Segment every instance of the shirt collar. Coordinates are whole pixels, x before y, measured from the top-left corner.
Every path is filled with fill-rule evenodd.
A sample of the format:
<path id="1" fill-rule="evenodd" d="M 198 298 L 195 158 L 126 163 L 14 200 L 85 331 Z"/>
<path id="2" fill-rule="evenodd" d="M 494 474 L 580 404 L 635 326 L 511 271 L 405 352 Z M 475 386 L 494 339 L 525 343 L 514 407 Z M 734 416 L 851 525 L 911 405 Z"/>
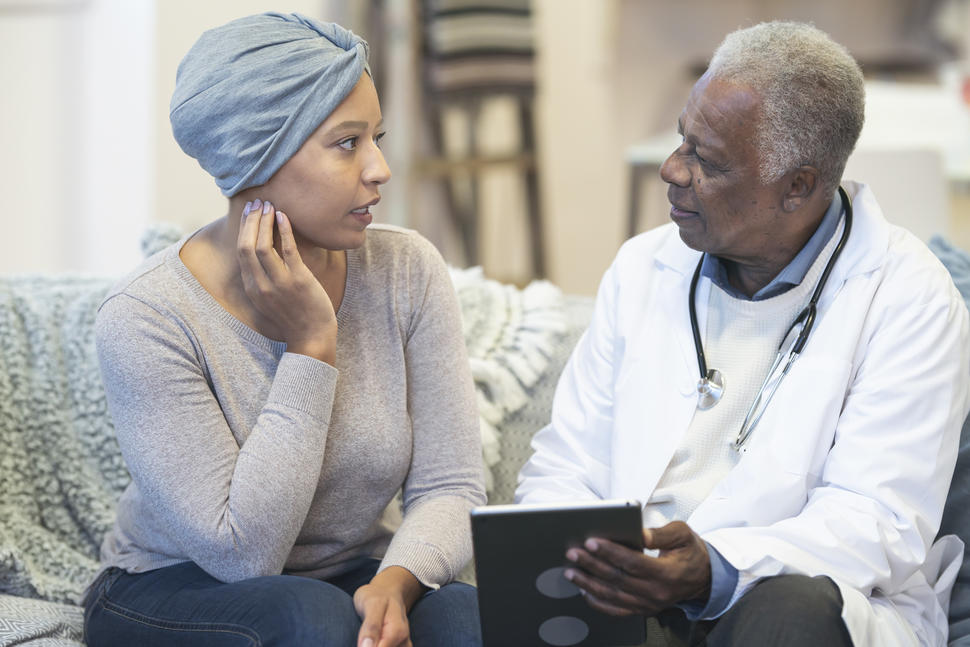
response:
<path id="1" fill-rule="evenodd" d="M 836 230 L 843 211 L 841 200 L 837 192 L 815 232 L 799 252 L 786 267 L 767 284 L 751 297 L 740 292 L 730 285 L 724 264 L 716 255 L 704 254 L 701 270 L 701 275 L 709 279 L 717 286 L 732 297 L 745 300 L 758 301 L 780 295 L 801 283 L 810 268 Z"/>

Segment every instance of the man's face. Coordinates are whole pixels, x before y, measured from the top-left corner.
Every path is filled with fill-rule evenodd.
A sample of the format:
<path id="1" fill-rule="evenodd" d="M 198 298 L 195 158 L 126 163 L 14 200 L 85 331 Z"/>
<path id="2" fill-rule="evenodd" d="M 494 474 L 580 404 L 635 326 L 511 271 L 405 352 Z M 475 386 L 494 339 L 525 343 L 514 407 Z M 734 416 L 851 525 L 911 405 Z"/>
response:
<path id="1" fill-rule="evenodd" d="M 744 264 L 761 265 L 777 249 L 784 230 L 782 226 L 781 194 L 778 182 L 767 185 L 761 183 L 756 134 L 761 100 L 749 87 L 719 80 L 712 80 L 705 76 L 697 82 L 679 119 L 678 129 L 683 138 L 681 145 L 667 158 L 660 170 L 661 178 L 669 184 L 668 199 L 672 205 L 671 218 L 679 228 L 681 239 L 691 248 Z"/>

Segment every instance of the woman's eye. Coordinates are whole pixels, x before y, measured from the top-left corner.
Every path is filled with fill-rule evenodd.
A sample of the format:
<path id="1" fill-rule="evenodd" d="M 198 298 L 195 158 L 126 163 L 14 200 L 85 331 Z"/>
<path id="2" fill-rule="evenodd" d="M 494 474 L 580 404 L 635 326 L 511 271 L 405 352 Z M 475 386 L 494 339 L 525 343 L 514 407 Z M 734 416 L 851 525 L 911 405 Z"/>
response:
<path id="1" fill-rule="evenodd" d="M 375 144 L 379 147 L 381 147 L 381 143 L 386 133 L 384 132 L 380 132 L 382 133 L 377 134 L 374 139 Z"/>
<path id="2" fill-rule="evenodd" d="M 352 136 L 340 141 L 337 145 L 343 149 L 348 151 L 355 150 L 357 143 L 357 136 Z"/>

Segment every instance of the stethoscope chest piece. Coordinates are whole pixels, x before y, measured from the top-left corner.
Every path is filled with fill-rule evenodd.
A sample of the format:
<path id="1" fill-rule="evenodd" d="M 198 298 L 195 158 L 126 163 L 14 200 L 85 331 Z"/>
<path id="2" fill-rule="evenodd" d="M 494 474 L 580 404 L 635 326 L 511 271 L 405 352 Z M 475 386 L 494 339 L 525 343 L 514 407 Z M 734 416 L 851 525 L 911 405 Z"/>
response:
<path id="1" fill-rule="evenodd" d="M 697 386 L 698 396 L 698 409 L 703 410 L 709 409 L 716 405 L 720 400 L 723 394 L 724 388 L 724 378 L 721 372 L 716 369 L 709 369 L 705 377 L 698 380 Z"/>

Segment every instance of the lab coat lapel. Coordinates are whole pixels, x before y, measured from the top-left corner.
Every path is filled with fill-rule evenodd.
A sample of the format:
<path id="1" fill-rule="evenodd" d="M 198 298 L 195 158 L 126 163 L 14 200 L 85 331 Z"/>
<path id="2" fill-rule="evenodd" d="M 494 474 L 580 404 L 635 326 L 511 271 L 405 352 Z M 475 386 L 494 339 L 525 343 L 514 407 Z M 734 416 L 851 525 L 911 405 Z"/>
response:
<path id="1" fill-rule="evenodd" d="M 691 277 L 700 254 L 686 247 L 675 233 L 655 256 L 653 270 L 654 280 L 649 281 L 647 289 L 654 292 L 648 300 L 654 305 L 646 307 L 652 317 L 662 317 L 662 325 L 658 326 L 660 334 L 653 335 L 646 355 L 637 367 L 635 359 L 630 378 L 631 383 L 639 383 L 639 398 L 622 398 L 631 405 L 616 413 L 620 416 L 631 416 L 629 424 L 643 426 L 643 434 L 627 435 L 623 442 L 615 447 L 613 492 L 617 497 L 634 498 L 646 503 L 680 443 L 696 408 L 696 383 L 699 376 L 689 316 L 687 296 Z M 697 289 L 698 315 L 702 337 L 710 283 L 702 280 Z M 658 371 L 658 366 L 667 368 Z"/>
<path id="2" fill-rule="evenodd" d="M 656 262 L 661 270 L 671 272 L 680 276 L 680 281 L 668 280 L 661 281 L 660 289 L 662 293 L 661 303 L 666 304 L 670 311 L 671 325 L 670 333 L 675 339 L 681 362 L 690 377 L 686 381 L 678 380 L 677 385 L 682 392 L 696 393 L 696 381 L 700 377 L 697 360 L 697 353 L 694 342 L 690 320 L 688 299 L 690 282 L 702 254 L 689 248 L 675 235 L 658 251 Z M 698 281 L 695 298 L 699 332 L 702 341 L 706 333 L 707 313 L 711 284 L 707 279 Z M 672 362 L 666 366 L 675 366 Z"/>

